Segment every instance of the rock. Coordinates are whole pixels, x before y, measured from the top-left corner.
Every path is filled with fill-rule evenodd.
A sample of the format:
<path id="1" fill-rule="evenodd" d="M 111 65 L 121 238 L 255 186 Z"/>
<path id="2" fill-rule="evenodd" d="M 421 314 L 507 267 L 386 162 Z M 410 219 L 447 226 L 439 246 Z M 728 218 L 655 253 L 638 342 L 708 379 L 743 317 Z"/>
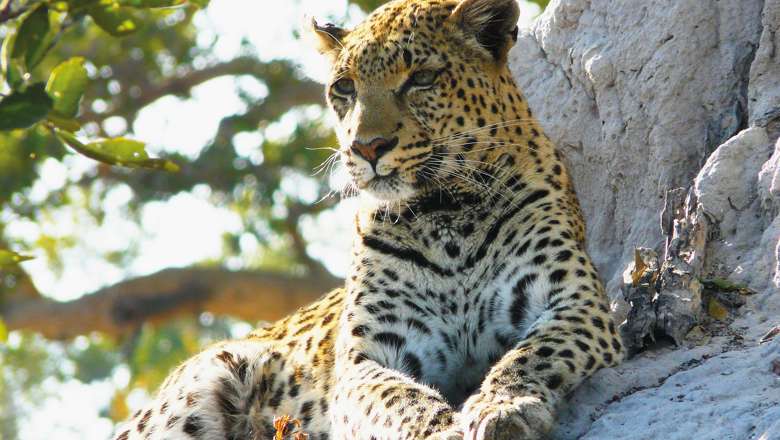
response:
<path id="1" fill-rule="evenodd" d="M 604 280 L 619 319 L 633 317 L 635 345 L 653 328 L 676 334 L 679 347 L 651 347 L 618 368 L 600 372 L 570 396 L 570 404 L 563 407 L 555 438 L 667 438 L 780 439 L 780 381 L 767 367 L 768 360 L 778 358 L 778 337 L 758 341 L 780 322 L 780 48 L 780 0 L 702 0 L 687 2 L 648 2 L 640 0 L 555 0 L 530 28 L 523 30 L 510 56 L 511 67 L 534 112 L 567 158 L 588 225 L 588 249 Z M 645 248 L 659 256 L 656 282 L 626 287 L 624 270 L 635 262 L 635 248 Z M 751 295 L 708 287 L 710 280 L 724 280 L 756 292 Z M 659 314 L 660 301 L 638 300 L 652 289 L 671 300 Z M 719 314 L 721 321 L 694 310 Z M 704 284 L 696 299 L 696 281 Z M 700 305 L 681 309 L 673 304 Z"/>
<path id="2" fill-rule="evenodd" d="M 780 35 L 777 31 L 780 23 L 780 2 L 770 0 L 765 3 L 762 13 L 762 31 L 759 39 L 754 61 L 750 68 L 748 91 L 748 106 L 750 122 L 763 126 L 770 126 L 775 138 L 780 133 L 776 132 L 780 118 L 780 88 L 777 81 L 780 76 L 780 64 L 777 51 L 780 46 Z"/>
<path id="3" fill-rule="evenodd" d="M 738 133 L 715 150 L 708 158 L 695 180 L 694 190 L 699 202 L 706 212 L 723 228 L 733 228 L 740 212 L 749 206 L 756 192 L 754 184 L 762 165 L 769 158 L 767 147 L 771 146 L 765 129 L 760 127 L 751 127 Z"/>
<path id="4" fill-rule="evenodd" d="M 763 439 L 770 440 L 780 438 L 780 378 L 768 368 L 768 360 L 780 353 L 780 340 L 772 344 L 720 354 L 693 364 L 689 368 L 683 367 L 653 384 L 607 402 L 597 418 L 580 439 L 640 440 L 673 439 Z"/>
<path id="5" fill-rule="evenodd" d="M 761 15 L 764 0 L 708 0 L 656 4 L 635 0 L 554 0 L 532 27 L 522 32 L 509 57 L 514 73 L 536 115 L 567 158 L 588 224 L 589 251 L 607 283 L 611 297 L 619 298 L 623 267 L 632 260 L 634 247 L 658 248 L 661 240 L 658 221 L 667 189 L 689 187 L 709 155 L 748 122 L 747 95 L 749 68 L 762 34 Z"/>
<path id="6" fill-rule="evenodd" d="M 775 145 L 775 150 L 769 160 L 763 164 L 758 176 L 758 193 L 761 202 L 762 208 L 772 216 L 776 216 L 780 211 L 780 139 L 779 143 Z"/>

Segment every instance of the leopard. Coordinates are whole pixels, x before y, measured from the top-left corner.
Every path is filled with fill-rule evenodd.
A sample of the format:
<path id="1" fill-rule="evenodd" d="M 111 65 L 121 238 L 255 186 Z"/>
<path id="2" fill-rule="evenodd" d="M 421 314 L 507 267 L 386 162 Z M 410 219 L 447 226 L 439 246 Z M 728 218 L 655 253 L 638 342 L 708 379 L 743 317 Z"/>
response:
<path id="1" fill-rule="evenodd" d="M 358 193 L 350 266 L 343 285 L 279 321 L 251 331 L 246 337 L 217 343 L 181 364 L 166 378 L 155 398 L 118 429 L 115 439 L 265 439 L 292 436 L 314 440 L 369 439 L 483 440 L 547 438 L 555 427 L 556 412 L 570 393 L 597 370 L 618 365 L 625 352 L 615 327 L 605 289 L 585 247 L 585 223 L 565 160 L 533 114 L 511 73 L 507 59 L 518 38 L 519 5 L 513 0 L 394 0 L 384 4 L 351 29 L 312 20 L 309 26 L 317 48 L 331 66 L 325 99 L 334 116 L 339 158 L 349 176 L 348 186 Z"/>

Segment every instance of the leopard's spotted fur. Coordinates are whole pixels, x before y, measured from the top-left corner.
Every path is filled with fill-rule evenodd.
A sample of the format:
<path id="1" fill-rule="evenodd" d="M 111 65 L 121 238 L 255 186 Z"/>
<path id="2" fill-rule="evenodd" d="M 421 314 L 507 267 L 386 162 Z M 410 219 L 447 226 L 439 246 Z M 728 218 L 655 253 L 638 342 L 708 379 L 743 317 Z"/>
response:
<path id="1" fill-rule="evenodd" d="M 352 267 L 344 289 L 335 290 L 312 305 L 244 339 L 220 343 L 189 360 L 170 375 L 153 404 L 138 413 L 118 433 L 118 439 L 139 438 L 264 439 L 273 438 L 272 419 L 283 414 L 298 418 L 311 439 L 529 439 L 543 437 L 551 428 L 556 405 L 566 393 L 599 368 L 619 363 L 623 350 L 609 313 L 602 285 L 584 249 L 584 225 L 568 173 L 558 153 L 531 114 L 506 65 L 506 55 L 516 35 L 517 7 L 513 0 L 396 0 L 380 8 L 352 31 L 313 25 L 333 66 L 333 79 L 327 97 L 338 118 L 342 158 L 365 197 L 357 217 Z M 381 143 L 382 153 L 370 146 L 377 137 L 393 141 Z"/>

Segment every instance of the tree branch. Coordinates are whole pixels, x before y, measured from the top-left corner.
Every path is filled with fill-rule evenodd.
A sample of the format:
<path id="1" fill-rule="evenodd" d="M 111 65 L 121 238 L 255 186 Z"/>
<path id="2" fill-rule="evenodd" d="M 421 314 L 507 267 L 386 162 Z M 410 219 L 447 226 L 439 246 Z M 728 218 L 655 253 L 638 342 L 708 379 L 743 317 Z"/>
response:
<path id="1" fill-rule="evenodd" d="M 97 113 L 85 108 L 80 118 L 84 122 L 99 122 L 113 116 L 124 116 L 130 123 L 140 109 L 167 95 L 187 96 L 193 88 L 212 79 L 228 76 L 250 75 L 266 83 L 269 89 L 279 96 L 280 102 L 274 102 L 272 107 L 288 109 L 296 105 L 318 103 L 323 103 L 323 86 L 313 81 L 299 78 L 295 74 L 295 67 L 287 61 L 279 61 L 263 62 L 253 57 L 244 56 L 197 70 L 191 70 L 185 73 L 157 84 L 149 82 L 141 84 L 131 82 L 127 84 L 140 88 L 140 92 L 132 96 L 122 95 L 112 102 L 109 111 Z M 277 94 L 271 83 L 289 84 L 284 94 Z M 265 108 L 270 107 L 266 98 L 260 106 Z M 274 114 L 266 109 L 264 113 Z M 119 73 L 123 69 L 115 68 Z M 271 120 L 276 118 L 266 117 Z"/>
<path id="2" fill-rule="evenodd" d="M 59 302 L 48 299 L 11 299 L 2 305 L 0 316 L 10 330 L 33 330 L 50 339 L 65 340 L 95 331 L 113 335 L 127 334 L 146 322 L 160 323 L 178 316 L 185 316 L 207 311 L 217 315 L 228 315 L 250 321 L 273 321 L 313 301 L 321 295 L 343 282 L 337 278 L 323 274 L 301 277 L 261 271 L 243 271 L 233 272 L 220 268 L 185 268 L 181 269 L 168 269 L 146 276 L 124 281 L 69 302 Z"/>

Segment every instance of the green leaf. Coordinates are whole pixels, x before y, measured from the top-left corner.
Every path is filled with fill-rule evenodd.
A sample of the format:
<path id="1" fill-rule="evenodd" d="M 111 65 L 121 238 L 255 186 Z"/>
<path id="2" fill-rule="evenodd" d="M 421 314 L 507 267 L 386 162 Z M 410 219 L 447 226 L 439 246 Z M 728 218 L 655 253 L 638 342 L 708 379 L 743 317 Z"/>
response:
<path id="1" fill-rule="evenodd" d="M 16 37 L 16 33 L 11 32 L 6 36 L 0 49 L 0 70 L 2 73 L 2 77 L 12 88 L 16 88 L 22 84 L 24 76 L 24 69 L 19 60 L 12 58 L 12 54 Z"/>
<path id="2" fill-rule="evenodd" d="M 34 68 L 43 58 L 47 50 L 50 39 L 48 35 L 50 30 L 49 9 L 45 4 L 41 4 L 23 18 L 21 24 L 18 29 L 17 34 L 11 55 L 12 59 L 23 59 L 25 68 L 28 72 Z"/>
<path id="3" fill-rule="evenodd" d="M 21 255 L 11 251 L 0 249 L 0 267 L 9 267 L 14 266 L 21 262 L 33 259 L 33 257 Z"/>
<path id="4" fill-rule="evenodd" d="M 70 132 L 76 132 L 81 128 L 81 124 L 75 119 L 71 118 L 65 118 L 52 111 L 46 117 L 46 119 L 58 128 Z"/>
<path id="5" fill-rule="evenodd" d="M 23 129 L 31 126 L 45 117 L 52 107 L 52 100 L 46 92 L 45 87 L 43 83 L 37 83 L 30 86 L 24 91 L 18 92 L 14 92 L 9 96 L 0 101 L 0 130 Z"/>
<path id="6" fill-rule="evenodd" d="M 4 322 L 0 319 L 0 343 L 4 343 L 7 342 L 8 336 L 8 331 L 7 327 Z"/>
<path id="7" fill-rule="evenodd" d="M 133 7 L 138 8 L 161 8 L 176 7 L 181 6 L 187 4 L 187 0 L 119 0 L 119 3 L 123 6 Z"/>
<path id="8" fill-rule="evenodd" d="M 70 147 L 82 154 L 93 159 L 107 164 L 127 167 L 160 169 L 171 172 L 179 172 L 179 166 L 169 160 L 150 158 L 145 150 L 145 143 L 124 138 L 107 139 L 87 144 L 81 142 L 71 133 L 64 131 L 56 130 L 57 136 Z"/>
<path id="9" fill-rule="evenodd" d="M 62 0 L 58 1 L 54 1 L 49 3 L 49 7 L 53 10 L 57 11 L 58 12 L 68 12 L 69 8 L 69 6 L 68 1 Z"/>
<path id="10" fill-rule="evenodd" d="M 119 37 L 127 35 L 136 31 L 137 27 L 132 9 L 126 7 L 122 7 L 118 1 L 107 1 L 103 0 L 100 5 L 89 8 L 88 13 L 99 27 L 111 35 Z"/>
<path id="11" fill-rule="evenodd" d="M 53 100 L 53 110 L 59 116 L 67 118 L 75 117 L 78 111 L 79 102 L 83 94 L 88 82 L 88 76 L 86 68 L 84 66 L 84 58 L 80 57 L 74 57 L 58 65 L 52 72 L 45 89 Z"/>

